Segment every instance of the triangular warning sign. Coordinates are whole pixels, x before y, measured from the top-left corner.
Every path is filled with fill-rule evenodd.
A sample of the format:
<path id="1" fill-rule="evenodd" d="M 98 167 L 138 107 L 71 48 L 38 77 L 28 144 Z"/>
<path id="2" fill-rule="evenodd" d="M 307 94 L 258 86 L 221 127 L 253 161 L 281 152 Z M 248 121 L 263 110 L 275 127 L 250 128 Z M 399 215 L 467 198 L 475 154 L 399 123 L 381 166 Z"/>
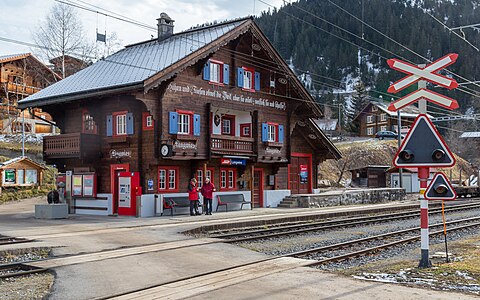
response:
<path id="1" fill-rule="evenodd" d="M 412 127 L 403 141 L 393 160 L 393 164 L 397 167 L 452 167 L 455 163 L 455 159 L 452 153 L 447 146 L 438 131 L 428 117 L 424 114 L 420 114 L 416 119 Z"/>
<path id="2" fill-rule="evenodd" d="M 426 191 L 424 195 L 426 200 L 456 200 L 457 195 L 453 187 L 450 183 L 444 173 L 439 172 L 435 174 Z"/>

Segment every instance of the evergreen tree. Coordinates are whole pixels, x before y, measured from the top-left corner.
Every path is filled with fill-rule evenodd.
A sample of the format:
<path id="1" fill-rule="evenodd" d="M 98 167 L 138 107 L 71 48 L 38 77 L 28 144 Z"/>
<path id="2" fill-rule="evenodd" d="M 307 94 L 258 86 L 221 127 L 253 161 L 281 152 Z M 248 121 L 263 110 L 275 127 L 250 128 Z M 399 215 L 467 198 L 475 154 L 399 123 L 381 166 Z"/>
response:
<path id="1" fill-rule="evenodd" d="M 368 97 L 366 89 L 364 83 L 360 81 L 355 86 L 355 92 L 352 94 L 350 104 L 347 110 L 346 115 L 347 113 L 348 123 L 347 130 L 352 131 L 350 132 L 358 133 L 358 124 L 353 122 L 354 119 L 362 110 L 368 103 Z"/>

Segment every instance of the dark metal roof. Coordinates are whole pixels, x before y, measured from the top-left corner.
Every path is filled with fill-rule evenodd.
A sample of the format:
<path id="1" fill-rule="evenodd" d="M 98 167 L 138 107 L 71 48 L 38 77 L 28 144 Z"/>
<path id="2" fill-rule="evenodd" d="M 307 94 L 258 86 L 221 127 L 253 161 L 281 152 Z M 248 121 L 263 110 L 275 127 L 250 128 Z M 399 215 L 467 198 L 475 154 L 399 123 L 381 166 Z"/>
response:
<path id="1" fill-rule="evenodd" d="M 128 46 L 112 55 L 95 63 L 88 67 L 30 96 L 19 102 L 19 107 L 23 108 L 37 105 L 57 102 L 67 98 L 72 100 L 76 96 L 83 97 L 107 90 L 113 90 L 130 86 L 137 86 L 150 77 L 189 55 L 234 29 L 248 19 L 241 19 L 190 30 L 175 34 L 168 38 L 160 41 L 156 39 Z"/>

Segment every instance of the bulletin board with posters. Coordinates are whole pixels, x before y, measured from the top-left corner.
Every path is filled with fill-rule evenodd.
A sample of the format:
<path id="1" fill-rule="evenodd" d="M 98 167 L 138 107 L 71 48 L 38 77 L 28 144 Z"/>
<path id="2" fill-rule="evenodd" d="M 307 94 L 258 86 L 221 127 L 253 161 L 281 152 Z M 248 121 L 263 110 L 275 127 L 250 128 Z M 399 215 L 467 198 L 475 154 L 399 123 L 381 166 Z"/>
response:
<path id="1" fill-rule="evenodd" d="M 83 196 L 82 189 L 83 191 L 83 175 L 72 175 L 72 195 L 75 196 Z"/>

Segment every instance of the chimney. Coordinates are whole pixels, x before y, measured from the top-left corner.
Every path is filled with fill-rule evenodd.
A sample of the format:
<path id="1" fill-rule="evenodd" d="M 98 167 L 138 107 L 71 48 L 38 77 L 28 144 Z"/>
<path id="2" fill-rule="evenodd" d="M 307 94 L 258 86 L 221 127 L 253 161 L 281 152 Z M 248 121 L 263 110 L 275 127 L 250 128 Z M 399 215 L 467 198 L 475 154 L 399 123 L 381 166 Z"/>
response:
<path id="1" fill-rule="evenodd" d="M 164 40 L 172 35 L 173 35 L 174 20 L 171 19 L 166 13 L 162 12 L 160 15 L 160 18 L 157 19 L 158 23 L 158 41 Z"/>

